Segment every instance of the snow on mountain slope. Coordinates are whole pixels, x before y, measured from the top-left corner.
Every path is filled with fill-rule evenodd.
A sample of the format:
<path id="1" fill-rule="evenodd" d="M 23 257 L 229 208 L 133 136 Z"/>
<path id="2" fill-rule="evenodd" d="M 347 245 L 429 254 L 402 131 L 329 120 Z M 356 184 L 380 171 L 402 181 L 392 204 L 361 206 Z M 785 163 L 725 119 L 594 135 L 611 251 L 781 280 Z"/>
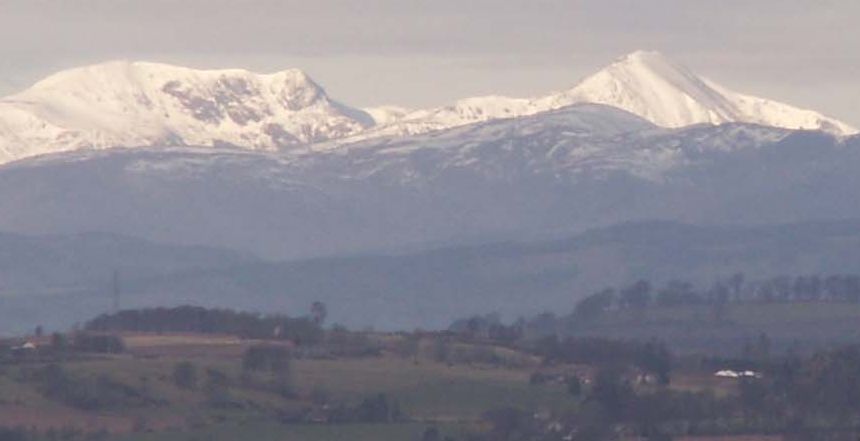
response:
<path id="1" fill-rule="evenodd" d="M 819 130 L 838 135 L 857 133 L 856 129 L 820 114 L 760 98 L 739 94 L 702 78 L 656 52 L 637 52 L 626 56 L 568 90 L 535 99 L 525 99 L 491 96 L 462 99 L 450 106 L 426 110 L 409 111 L 390 105 L 363 110 L 348 107 L 329 98 L 321 87 L 298 69 L 263 75 L 241 70 L 198 70 L 162 64 L 139 62 L 111 62 L 58 72 L 19 94 L 0 99 L 0 163 L 37 155 L 71 150 L 145 146 L 234 146 L 251 150 L 282 150 L 299 145 L 316 144 L 311 150 L 320 151 L 374 138 L 404 137 L 492 120 L 522 117 L 582 103 L 602 104 L 630 112 L 660 126 L 674 128 L 698 124 L 749 123 L 785 128 Z"/>
<path id="2" fill-rule="evenodd" d="M 291 258 L 398 249 L 407 246 L 489 237 L 519 237 L 524 232 L 539 234 L 640 219 L 671 219 L 695 222 L 784 222 L 811 219 L 851 218 L 860 215 L 855 188 L 860 184 L 860 137 L 837 138 L 823 133 L 801 132 L 749 124 L 700 125 L 677 129 L 660 128 L 631 113 L 604 105 L 581 104 L 526 117 L 494 120 L 410 137 L 373 139 L 324 150 L 297 149 L 275 152 L 184 147 L 76 151 L 27 159 L 0 166 L 0 230 L 25 233 L 67 233 L 101 231 L 138 236 L 163 242 L 213 245 L 250 251 L 266 257 Z"/>
<path id="3" fill-rule="evenodd" d="M 819 130 L 838 135 L 857 134 L 857 129 L 813 111 L 796 108 L 782 103 L 737 93 L 697 76 L 688 69 L 655 52 L 638 51 L 621 58 L 597 73 L 584 79 L 571 89 L 530 100 L 497 96 L 472 98 L 459 101 L 453 105 L 430 110 L 417 111 L 403 116 L 401 120 L 358 134 L 354 139 L 364 139 L 380 136 L 400 136 L 426 132 L 494 119 L 530 115 L 580 103 L 594 103 L 617 107 L 642 117 L 659 126 L 674 128 L 698 124 L 722 124 L 732 122 L 750 123 L 790 129 Z"/>
<path id="4" fill-rule="evenodd" d="M 587 78 L 570 90 L 537 100 L 537 107 L 556 107 L 582 102 L 598 103 L 617 107 L 641 116 L 658 125 L 666 127 L 682 127 L 701 123 L 720 124 L 731 122 L 741 122 L 793 129 L 819 130 L 841 135 L 857 133 L 857 129 L 813 111 L 796 108 L 782 103 L 740 94 L 697 76 L 688 69 L 675 63 L 659 53 L 639 51 L 622 58 L 603 70 Z"/>
<path id="5" fill-rule="evenodd" d="M 374 124 L 372 117 L 361 110 L 350 108 L 330 99 L 322 88 L 300 70 L 290 70 L 264 75 L 241 70 L 197 70 L 162 64 L 137 62 L 110 62 L 61 72 L 39 82 L 27 90 L 0 100 L 0 162 L 40 154 L 84 148 L 103 148 L 117 146 L 166 145 L 190 145 L 205 146 L 234 145 L 250 149 L 267 150 L 341 137 L 359 132 Z"/>
<path id="6" fill-rule="evenodd" d="M 661 128 L 638 116 L 618 108 L 599 104 L 583 103 L 523 117 L 499 119 L 410 136 L 375 138 L 301 155 L 315 156 L 317 163 L 327 163 L 331 173 L 333 164 L 341 164 L 337 175 L 381 179 L 393 185 L 412 185 L 433 180 L 457 170 L 491 179 L 510 180 L 512 171 L 525 174 L 549 174 L 560 180 L 577 179 L 583 176 L 594 178 L 620 172 L 651 181 L 661 181 L 671 169 L 690 163 L 702 154 L 725 153 L 750 149 L 780 141 L 792 132 L 785 129 L 747 124 L 701 125 L 679 129 Z M 341 158 L 337 162 L 326 158 Z"/>
<path id="7" fill-rule="evenodd" d="M 517 117 L 529 115 L 539 112 L 528 99 L 520 99 L 501 96 L 486 96 L 462 99 L 451 105 L 438 108 L 419 110 L 402 114 L 397 118 L 362 133 L 355 135 L 350 141 L 387 136 L 406 136 L 430 132 L 495 119 Z"/>
<path id="8" fill-rule="evenodd" d="M 411 112 L 409 109 L 393 105 L 385 105 L 374 107 L 361 109 L 370 116 L 377 125 L 386 125 L 398 121 Z"/>

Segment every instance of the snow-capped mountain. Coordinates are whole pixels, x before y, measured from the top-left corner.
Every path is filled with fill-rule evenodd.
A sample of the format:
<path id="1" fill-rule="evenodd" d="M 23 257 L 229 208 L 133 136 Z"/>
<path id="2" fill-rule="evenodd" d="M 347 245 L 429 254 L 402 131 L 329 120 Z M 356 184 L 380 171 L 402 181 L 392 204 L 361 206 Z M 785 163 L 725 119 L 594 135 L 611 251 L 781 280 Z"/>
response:
<path id="1" fill-rule="evenodd" d="M 492 300 L 520 308 L 534 298 L 525 292 L 569 302 L 571 287 L 558 284 L 560 271 L 579 274 L 582 269 L 617 278 L 624 262 L 655 261 L 703 262 L 703 249 L 685 233 L 671 242 L 652 228 L 633 238 L 615 230 L 607 236 L 640 243 L 638 236 L 657 248 L 645 255 L 612 245 L 588 253 L 585 261 L 559 254 L 557 244 L 541 247 L 541 255 L 509 262 L 504 249 L 479 247 L 458 258 L 443 249 L 420 262 L 421 272 L 411 277 L 402 257 L 380 257 L 352 278 L 341 278 L 345 255 L 428 249 L 454 244 L 528 240 L 623 222 L 659 219 L 709 224 L 750 224 L 860 218 L 860 136 L 843 137 L 740 123 L 665 129 L 622 109 L 596 104 L 579 104 L 520 118 L 503 118 L 419 135 L 371 139 L 327 149 L 291 149 L 273 152 L 183 146 L 71 151 L 0 164 L 0 232 L 56 234 L 90 232 L 122 233 L 163 243 L 220 246 L 275 259 L 340 256 L 323 264 L 298 263 L 291 268 L 266 264 L 253 273 L 243 264 L 228 276 L 202 268 L 178 275 L 168 286 L 159 275 L 132 297 L 152 304 L 196 303 L 249 308 L 277 304 L 290 311 L 308 303 L 307 296 L 332 303 L 343 304 L 350 316 L 407 316 L 412 323 L 430 316 L 450 318 L 450 311 L 434 309 L 446 299 L 459 299 L 456 314 L 469 305 L 478 310 Z M 48 310 L 42 297 L 17 296 L 15 301 L 35 311 L 85 311 L 94 301 L 90 290 L 78 289 L 82 296 L 50 301 Z M 803 264 L 811 254 L 795 257 L 770 234 L 763 234 L 782 264 Z M 737 255 L 733 243 L 718 241 L 715 252 L 718 272 Z M 821 243 L 778 229 L 803 250 L 819 250 Z M 505 289 L 487 286 L 482 280 L 502 272 Z M 845 263 L 847 254 L 839 248 L 823 266 Z M 64 253 L 79 266 L 79 253 Z M 837 233 L 826 240 L 853 237 Z M 33 324 L 31 317 L 11 323 Z M 627 270 L 641 272 L 638 262 Z M 411 278 L 420 288 L 402 282 Z M 331 284 L 347 287 L 329 290 Z M 45 274 L 35 274 L 45 284 Z M 738 267 L 751 268 L 745 260 Z"/>
<path id="2" fill-rule="evenodd" d="M 293 147 L 317 144 L 308 150 L 319 151 L 376 138 L 413 136 L 491 120 L 524 117 L 583 103 L 601 104 L 622 109 L 661 127 L 676 128 L 699 124 L 750 123 L 781 128 L 818 130 L 841 136 L 858 132 L 854 128 L 818 113 L 738 93 L 699 77 L 658 53 L 639 51 L 626 56 L 568 90 L 530 99 L 495 96 L 468 98 L 441 108 L 410 111 L 393 105 L 364 109 L 351 108 L 328 97 L 324 90 L 301 71 L 295 69 L 264 75 L 241 70 L 198 70 L 162 64 L 139 62 L 110 62 L 60 72 L 15 95 L 0 99 L 0 164 L 31 156 L 81 149 L 152 146 L 231 146 L 249 150 L 286 151 Z"/>
<path id="3" fill-rule="evenodd" d="M 404 136 L 500 118 L 519 117 L 557 109 L 577 103 L 595 103 L 616 107 L 637 115 L 659 126 L 675 128 L 698 124 L 749 123 L 791 129 L 819 130 L 838 135 L 856 134 L 858 129 L 814 111 L 802 109 L 778 102 L 738 93 L 701 77 L 657 52 L 637 51 L 621 58 L 599 72 L 588 77 L 570 89 L 533 99 L 512 98 L 499 96 L 478 97 L 461 100 L 449 106 L 409 113 L 393 123 L 379 126 L 359 134 L 354 138 L 365 139 L 380 136 Z"/>
<path id="4" fill-rule="evenodd" d="M 461 99 L 452 105 L 437 108 L 418 110 L 401 114 L 397 117 L 375 127 L 344 140 L 345 142 L 391 136 L 407 136 L 431 132 L 496 119 L 526 116 L 544 111 L 553 110 L 553 108 L 538 109 L 530 100 L 498 96 L 486 96 Z"/>
<path id="5" fill-rule="evenodd" d="M 300 161 L 327 164 L 324 172 L 385 182 L 389 185 L 424 185 L 456 171 L 481 176 L 486 179 L 513 180 L 516 176 L 549 174 L 560 181 L 597 178 L 620 173 L 651 181 L 662 181 L 670 170 L 695 163 L 697 156 L 742 151 L 777 142 L 794 132 L 789 130 L 749 124 L 698 125 L 677 130 L 662 128 L 630 112 L 604 105 L 583 103 L 519 118 L 503 118 L 410 136 L 374 138 L 349 144 L 336 149 L 323 150 L 301 155 Z M 319 169 L 313 173 L 321 175 L 323 170 Z M 341 167 L 335 172 L 334 165 Z"/>
<path id="6" fill-rule="evenodd" d="M 588 102 L 608 105 L 626 110 L 663 127 L 681 127 L 703 123 L 715 125 L 732 122 L 750 123 L 792 129 L 819 130 L 840 135 L 857 133 L 856 129 L 841 122 L 812 111 L 797 108 L 781 103 L 738 93 L 698 76 L 683 66 L 675 63 L 658 52 L 637 51 L 624 57 L 597 73 L 585 79 L 572 89 L 537 100 L 535 105 L 540 108 L 566 106 L 575 103 Z"/>
<path id="7" fill-rule="evenodd" d="M 412 111 L 410 110 L 399 106 L 391 105 L 385 105 L 374 107 L 361 109 L 365 112 L 370 115 L 376 125 L 385 125 L 393 123 L 402 119 Z"/>
<path id="8" fill-rule="evenodd" d="M 305 74 L 294 69 L 264 76 L 241 70 L 203 71 L 159 64 L 114 62 L 62 72 L 0 102 L 0 232 L 37 234 L 118 233 L 171 244 L 222 246 L 273 260 L 434 248 L 441 245 L 543 237 L 622 222 L 658 219 L 709 224 L 750 224 L 860 218 L 860 137 L 853 128 L 814 112 L 739 94 L 703 79 L 656 53 L 638 52 L 625 57 L 568 90 L 533 99 L 490 97 L 464 99 L 449 107 L 412 111 L 390 105 L 360 110 L 335 102 Z M 336 303 L 375 313 L 402 314 L 418 291 L 399 288 L 404 270 L 399 261 L 384 261 L 347 285 L 349 294 Z M 214 294 L 252 303 L 262 301 L 244 266 L 230 279 L 201 268 L 193 271 L 207 277 L 197 286 L 181 275 L 171 291 L 156 282 L 140 298 L 163 302 L 211 300 Z M 424 263 L 418 282 L 453 298 L 466 298 L 469 290 L 498 298 L 500 292 L 469 281 L 486 277 L 484 261 L 466 267 L 470 278 L 439 277 L 439 262 L 451 262 L 443 251 Z M 512 267 L 533 267 L 568 300 L 570 290 L 557 285 L 558 268 L 579 273 L 579 263 L 554 257 L 547 268 L 542 257 L 513 265 L 495 259 L 488 265 L 514 277 L 505 280 L 513 305 L 531 291 Z M 319 296 L 321 284 L 287 284 L 273 283 L 278 301 L 308 304 L 302 296 Z M 609 247 L 590 257 L 598 272 L 618 273 L 613 256 L 626 251 Z M 382 298 L 366 280 L 380 280 L 396 293 L 373 305 L 364 293 Z M 325 269 L 299 264 L 292 271 L 342 283 Z M 674 259 L 697 261 L 699 249 L 686 252 L 660 244 Z M 440 301 L 426 294 L 415 309 L 425 313 Z M 12 258 L 26 248 L 7 238 Z M 265 274 L 282 274 L 281 268 L 265 265 Z M 182 263 L 196 265 L 193 254 L 183 254 Z M 42 312 L 43 298 L 27 304 Z M 78 263 L 80 252 L 70 253 L 60 253 Z M 283 295 L 283 285 L 299 294 Z"/>
<path id="9" fill-rule="evenodd" d="M 0 231 L 27 233 L 66 233 L 98 231 L 126 234 L 169 243 L 204 244 L 250 251 L 265 257 L 290 258 L 353 253 L 482 238 L 506 238 L 585 228 L 641 219 L 665 219 L 712 223 L 737 222 L 763 223 L 860 217 L 856 189 L 860 182 L 860 139 L 746 124 L 700 125 L 676 129 L 662 128 L 621 109 L 596 104 L 581 104 L 521 118 L 506 118 L 408 137 L 372 139 L 328 149 L 295 149 L 279 152 L 183 147 L 76 151 L 27 159 L 0 166 Z"/>
<path id="10" fill-rule="evenodd" d="M 197 70 L 162 64 L 138 62 L 110 62 L 61 72 L 43 80 L 23 92 L 0 100 L 0 163 L 33 155 L 87 148 L 101 148 L 121 146 L 182 145 L 209 146 L 230 145 L 257 150 L 271 150 L 355 134 L 374 124 L 372 117 L 363 111 L 345 106 L 329 98 L 323 89 L 303 72 L 295 69 L 264 75 L 241 70 Z"/>

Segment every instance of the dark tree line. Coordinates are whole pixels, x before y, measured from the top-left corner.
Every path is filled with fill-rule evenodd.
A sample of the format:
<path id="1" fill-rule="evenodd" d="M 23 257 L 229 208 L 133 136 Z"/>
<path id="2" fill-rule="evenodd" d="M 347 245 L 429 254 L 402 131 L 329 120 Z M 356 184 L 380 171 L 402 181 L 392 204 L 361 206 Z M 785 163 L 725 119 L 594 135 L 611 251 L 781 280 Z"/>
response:
<path id="1" fill-rule="evenodd" d="M 181 306 L 172 308 L 157 308 L 121 311 L 114 314 L 104 314 L 86 323 L 85 329 L 92 331 L 167 332 L 215 333 L 235 335 L 246 338 L 275 339 L 291 340 L 300 345 L 318 343 L 323 337 L 321 312 L 317 311 L 317 316 L 292 318 L 284 315 L 263 315 L 226 309 L 210 309 L 193 306 Z"/>
<path id="2" fill-rule="evenodd" d="M 664 440 L 690 436 L 783 435 L 786 440 L 856 440 L 860 434 L 860 367 L 860 346 L 851 346 L 818 353 L 806 358 L 786 357 L 760 366 L 760 376 L 739 379 L 736 391 L 728 394 L 717 394 L 711 391 L 694 392 L 662 387 L 637 387 L 625 373 L 624 365 L 601 365 L 591 384 L 582 388 L 582 400 L 575 410 L 558 413 L 545 420 L 538 419 L 530 412 L 514 408 L 499 408 L 486 412 L 483 417 L 489 430 L 467 439 L 484 441 L 527 440 L 544 441 L 630 439 Z M 596 349 L 592 344 L 581 346 L 575 353 L 582 354 L 586 348 Z M 608 357 L 604 354 L 588 358 L 604 360 Z"/>
<path id="3" fill-rule="evenodd" d="M 472 339 L 487 340 L 498 343 L 507 344 L 513 343 L 523 338 L 525 322 L 521 320 L 509 325 L 504 324 L 498 314 L 488 314 L 483 316 L 475 315 L 465 319 L 457 320 L 447 329 L 464 337 L 468 337 Z"/>
<path id="4" fill-rule="evenodd" d="M 655 375 L 659 383 L 668 385 L 672 366 L 672 355 L 665 345 L 659 342 L 644 342 L 616 340 L 594 337 L 571 337 L 561 340 L 552 335 L 537 342 L 534 352 L 543 357 L 548 364 L 557 362 L 600 366 L 614 369 L 625 366 L 634 366 L 647 373 Z"/>
<path id="5" fill-rule="evenodd" d="M 860 275 L 824 275 L 780 276 L 758 281 L 747 281 L 743 274 L 738 273 L 730 277 L 719 279 L 707 288 L 700 288 L 689 282 L 678 280 L 671 281 L 659 288 L 654 288 L 649 282 L 642 280 L 618 289 L 608 288 L 593 294 L 580 301 L 576 306 L 573 316 L 579 318 L 595 317 L 610 310 L 639 310 L 653 306 L 711 305 L 717 309 L 722 305 L 750 303 L 825 302 L 860 303 Z"/>
<path id="6" fill-rule="evenodd" d="M 858 429 L 860 413 L 860 374 L 860 346 L 850 346 L 815 354 L 805 359 L 789 357 L 768 367 L 763 378 L 750 379 L 742 383 L 740 396 L 748 418 L 777 421 L 808 429 L 823 425 L 833 428 L 845 428 Z"/>

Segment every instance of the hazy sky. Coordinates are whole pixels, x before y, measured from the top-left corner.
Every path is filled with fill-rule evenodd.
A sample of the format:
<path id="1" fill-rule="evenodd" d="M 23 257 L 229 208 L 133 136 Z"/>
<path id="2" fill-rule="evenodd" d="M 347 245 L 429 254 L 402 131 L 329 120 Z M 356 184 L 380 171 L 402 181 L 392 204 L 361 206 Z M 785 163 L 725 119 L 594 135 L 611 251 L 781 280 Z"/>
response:
<path id="1" fill-rule="evenodd" d="M 116 58 L 169 62 L 197 67 L 240 67 L 266 72 L 297 66 L 309 72 L 335 98 L 358 107 L 387 103 L 419 107 L 443 104 L 462 97 L 493 93 L 520 96 L 538 95 L 569 86 L 619 56 L 637 49 L 657 49 L 701 74 L 734 89 L 813 108 L 860 127 L 860 1 L 850 0 L 281 0 L 0 0 L 0 93 L 7 95 L 58 69 Z"/>

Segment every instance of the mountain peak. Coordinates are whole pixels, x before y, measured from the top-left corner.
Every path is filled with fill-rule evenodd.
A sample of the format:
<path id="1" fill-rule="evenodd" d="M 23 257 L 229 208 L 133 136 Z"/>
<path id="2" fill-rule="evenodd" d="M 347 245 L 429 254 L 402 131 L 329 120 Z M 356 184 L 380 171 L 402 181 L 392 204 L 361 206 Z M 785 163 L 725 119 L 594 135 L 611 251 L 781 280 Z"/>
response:
<path id="1" fill-rule="evenodd" d="M 340 144 L 381 136 L 406 136 L 496 119 L 522 117 L 581 103 L 601 104 L 624 110 L 659 126 L 673 128 L 699 124 L 748 123 L 792 129 L 818 130 L 839 135 L 855 134 L 858 130 L 820 113 L 738 93 L 699 76 L 657 51 L 639 51 L 626 54 L 568 90 L 535 99 L 488 96 L 462 99 L 448 106 L 412 111 L 390 107 L 372 108 L 368 111 L 352 108 L 332 100 L 321 86 L 302 70 L 288 69 L 263 75 L 242 69 L 203 70 L 153 62 L 117 60 L 66 70 L 49 76 L 21 93 L 0 99 L 0 163 L 30 156 L 68 150 L 153 145 L 234 146 L 255 150 L 273 150 L 330 140 Z"/>
<path id="2" fill-rule="evenodd" d="M 688 81 L 696 82 L 699 78 L 691 71 L 686 67 L 677 63 L 662 53 L 657 51 L 649 51 L 639 50 L 626 55 L 616 60 L 603 70 L 615 72 L 626 72 L 627 75 L 634 76 L 651 75 L 662 78 L 665 81 L 674 83 Z M 697 83 L 696 87 L 701 86 Z"/>
<path id="3" fill-rule="evenodd" d="M 778 102 L 741 94 L 698 76 L 693 71 L 658 52 L 641 50 L 633 52 L 615 60 L 612 64 L 585 79 L 569 90 L 538 100 L 543 106 L 556 107 L 582 102 L 590 102 L 617 107 L 638 115 L 658 125 L 666 127 L 681 127 L 698 124 L 720 124 L 732 122 L 751 123 L 793 129 L 819 130 L 840 135 L 856 133 L 857 130 L 843 123 L 810 110 L 800 109 Z"/>
<path id="4" fill-rule="evenodd" d="M 737 93 L 698 76 L 691 70 L 657 51 L 639 50 L 620 57 L 598 72 L 584 79 L 571 89 L 535 99 L 512 98 L 501 96 L 490 96 L 461 99 L 451 105 L 399 114 L 390 118 L 377 118 L 378 126 L 355 136 L 351 141 L 382 136 L 404 136 L 433 131 L 495 119 L 527 116 L 581 103 L 600 104 L 618 108 L 634 114 L 662 127 L 676 128 L 700 124 L 748 123 L 792 129 L 818 130 L 838 135 L 857 133 L 857 129 L 813 111 L 801 109 L 777 102 Z"/>
<path id="5" fill-rule="evenodd" d="M 42 90 L 54 90 L 59 87 L 82 87 L 94 81 L 100 82 L 101 88 L 115 86 L 119 83 L 128 83 L 132 86 L 142 87 L 146 81 L 152 82 L 175 79 L 193 79 L 211 82 L 221 80 L 239 79 L 245 81 L 266 82 L 291 88 L 302 88 L 315 89 L 322 93 L 323 89 L 306 73 L 300 69 L 292 68 L 268 74 L 262 74 L 239 68 L 215 69 L 197 69 L 170 64 L 142 61 L 113 60 L 105 62 L 63 70 L 36 83 L 24 93 Z"/>
<path id="6" fill-rule="evenodd" d="M 672 62 L 661 52 L 654 50 L 637 50 L 618 58 L 616 62 L 651 64 L 672 64 Z"/>
<path id="7" fill-rule="evenodd" d="M 62 71 L 45 78 L 23 92 L 0 100 L 0 162 L 38 154 L 83 148 L 105 148 L 119 146 L 152 145 L 238 146 L 249 149 L 272 150 L 346 136 L 363 130 L 373 123 L 369 115 L 330 99 L 322 88 L 300 69 L 288 69 L 268 74 L 260 74 L 242 69 L 203 70 L 152 62 L 117 60 Z"/>

